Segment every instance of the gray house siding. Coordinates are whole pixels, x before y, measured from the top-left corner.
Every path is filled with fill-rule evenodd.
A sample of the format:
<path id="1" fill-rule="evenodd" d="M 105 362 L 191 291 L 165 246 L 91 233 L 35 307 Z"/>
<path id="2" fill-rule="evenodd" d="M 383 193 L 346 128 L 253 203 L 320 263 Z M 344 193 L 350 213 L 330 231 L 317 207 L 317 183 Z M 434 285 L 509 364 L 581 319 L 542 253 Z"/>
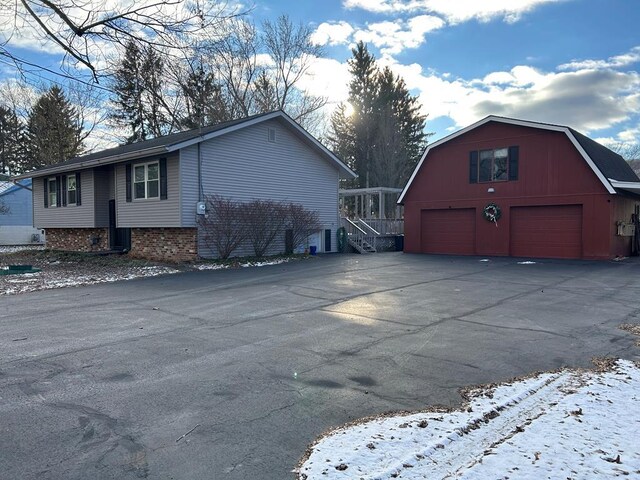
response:
<path id="1" fill-rule="evenodd" d="M 337 167 L 331 164 L 288 128 L 276 120 L 272 120 L 239 130 L 201 144 L 203 194 L 208 195 L 215 194 L 240 200 L 264 199 L 300 203 L 307 209 L 317 211 L 324 229 L 331 229 L 332 240 L 331 251 L 336 251 L 335 233 L 339 226 L 338 207 L 338 189 L 339 173 Z M 182 222 L 186 227 L 195 225 L 195 206 L 197 199 L 197 145 L 182 150 L 183 183 L 183 197 Z M 320 251 L 324 251 L 324 231 L 313 242 Z M 249 246 L 244 246 L 235 251 L 233 255 L 249 255 L 253 253 Z M 283 252 L 284 248 L 284 237 L 274 247 L 271 253 Z M 199 246 L 201 256 L 212 256 L 201 240 Z M 269 141 L 269 128 L 276 129 L 275 142 Z"/>
<path id="2" fill-rule="evenodd" d="M 163 200 L 157 199 L 134 199 L 130 202 L 126 202 L 126 171 L 124 163 L 116 165 L 116 206 L 117 224 L 118 228 L 129 227 L 181 227 L 180 210 L 180 172 L 178 156 L 174 155 L 167 157 L 167 199 Z M 146 159 L 142 161 L 132 162 L 132 167 L 139 163 L 146 163 L 154 159 Z"/>
<path id="3" fill-rule="evenodd" d="M 38 177 L 33 179 L 33 219 L 35 228 L 90 228 L 95 227 L 95 219 L 94 210 L 95 206 L 94 189 L 94 177 L 93 170 L 80 170 L 81 188 L 81 205 L 77 206 L 73 205 L 61 207 L 50 206 L 47 208 L 44 207 L 44 192 L 43 177 Z"/>
<path id="4" fill-rule="evenodd" d="M 196 227 L 195 217 L 196 204 L 199 200 L 198 169 L 198 145 L 193 145 L 180 150 L 181 205 L 181 223 L 183 227 Z"/>
<path id="5" fill-rule="evenodd" d="M 114 166 L 107 166 L 107 167 L 96 169 L 94 170 L 95 188 L 95 227 L 109 227 L 109 200 L 115 199 L 114 170 Z"/>

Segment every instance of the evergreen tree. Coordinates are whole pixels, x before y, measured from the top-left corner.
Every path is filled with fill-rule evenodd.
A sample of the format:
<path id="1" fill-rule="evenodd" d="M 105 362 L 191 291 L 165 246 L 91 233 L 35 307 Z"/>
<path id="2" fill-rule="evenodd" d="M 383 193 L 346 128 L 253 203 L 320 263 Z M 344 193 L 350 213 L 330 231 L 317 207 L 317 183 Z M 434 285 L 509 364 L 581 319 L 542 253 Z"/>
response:
<path id="1" fill-rule="evenodd" d="M 38 99 L 30 113 L 27 124 L 27 137 L 28 159 L 25 165 L 26 171 L 43 166 L 56 164 L 65 161 L 82 153 L 83 148 L 82 141 L 82 132 L 83 128 L 76 109 L 69 101 L 60 87 L 54 85 Z"/>
<path id="2" fill-rule="evenodd" d="M 24 166 L 25 158 L 25 149 L 26 137 L 25 126 L 13 110 L 0 106 L 0 174 L 11 175 L 22 173 Z"/>
<path id="3" fill-rule="evenodd" d="M 113 89 L 116 96 L 113 100 L 114 110 L 111 117 L 115 124 L 127 128 L 131 134 L 124 141 L 128 144 L 171 133 L 174 124 L 167 117 L 167 110 L 163 95 L 163 78 L 164 62 L 158 53 L 152 48 L 141 48 L 134 41 L 130 41 L 125 50 L 125 54 L 113 76 Z"/>
<path id="4" fill-rule="evenodd" d="M 215 81 L 215 77 L 212 72 L 206 70 L 204 65 L 201 60 L 197 60 L 195 65 L 190 65 L 190 70 L 185 79 L 180 81 L 180 85 L 184 99 L 184 106 L 186 111 L 180 121 L 181 128 L 190 129 L 217 124 L 231 119 L 222 94 L 220 85 Z"/>
<path id="5" fill-rule="evenodd" d="M 115 108 L 112 118 L 116 124 L 128 127 L 131 133 L 124 142 L 128 144 L 144 140 L 149 136 L 145 119 L 145 107 L 143 102 L 144 90 L 144 82 L 142 77 L 143 63 L 143 53 L 135 42 L 130 41 L 125 50 L 125 55 L 114 74 L 114 82 L 113 89 L 117 97 L 113 101 Z"/>
<path id="6" fill-rule="evenodd" d="M 420 114 L 420 106 L 416 98 L 410 94 L 404 81 L 387 68 L 380 71 L 376 64 L 375 59 L 363 42 L 359 42 L 352 51 L 353 57 L 348 61 L 352 78 L 349 86 L 349 103 L 354 110 L 348 116 L 346 105 L 341 106 L 332 114 L 329 139 L 333 148 L 359 176 L 354 186 L 363 187 L 385 186 L 390 187 L 403 187 L 416 164 L 425 146 L 426 135 L 424 131 L 426 117 Z"/>

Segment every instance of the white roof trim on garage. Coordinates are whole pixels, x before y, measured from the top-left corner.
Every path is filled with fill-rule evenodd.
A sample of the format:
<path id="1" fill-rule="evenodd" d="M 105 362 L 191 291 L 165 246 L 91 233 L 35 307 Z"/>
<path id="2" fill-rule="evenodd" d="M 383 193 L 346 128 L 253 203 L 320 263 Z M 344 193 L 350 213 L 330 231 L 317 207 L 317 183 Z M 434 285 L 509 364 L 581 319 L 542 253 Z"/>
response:
<path id="1" fill-rule="evenodd" d="M 472 130 L 490 122 L 496 122 L 514 125 L 541 129 L 565 133 L 569 139 L 609 193 L 615 194 L 616 190 L 612 184 L 602 173 L 579 143 L 568 127 L 564 126 L 514 119 L 491 115 L 475 123 L 449 135 L 429 145 L 428 146 L 403 190 L 399 198 L 397 203 L 402 203 L 405 196 L 414 179 L 431 149 L 448 142 Z"/>
<path id="2" fill-rule="evenodd" d="M 609 181 L 613 187 L 627 191 L 637 194 L 640 194 L 640 182 L 630 182 L 618 181 L 613 179 L 609 179 Z"/>

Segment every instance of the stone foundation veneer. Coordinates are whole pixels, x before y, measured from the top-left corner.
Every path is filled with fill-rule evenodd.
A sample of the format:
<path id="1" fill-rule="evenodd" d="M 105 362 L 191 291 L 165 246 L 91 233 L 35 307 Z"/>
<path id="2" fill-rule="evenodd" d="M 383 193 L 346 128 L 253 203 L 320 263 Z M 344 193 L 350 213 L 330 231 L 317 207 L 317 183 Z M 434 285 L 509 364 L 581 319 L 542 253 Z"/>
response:
<path id="1" fill-rule="evenodd" d="M 54 250 L 68 251 L 89 252 L 107 250 L 109 247 L 108 228 L 46 228 L 46 248 Z"/>
<path id="2" fill-rule="evenodd" d="M 131 247 L 129 255 L 133 257 L 160 261 L 173 262 L 194 261 L 197 257 L 197 229 L 193 228 L 131 228 Z"/>

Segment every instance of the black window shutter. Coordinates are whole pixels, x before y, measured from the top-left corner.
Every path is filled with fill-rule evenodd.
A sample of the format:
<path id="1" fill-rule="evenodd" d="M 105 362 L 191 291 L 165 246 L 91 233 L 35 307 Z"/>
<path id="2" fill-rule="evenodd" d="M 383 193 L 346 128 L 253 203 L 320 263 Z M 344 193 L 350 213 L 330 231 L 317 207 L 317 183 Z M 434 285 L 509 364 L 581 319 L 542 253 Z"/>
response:
<path id="1" fill-rule="evenodd" d="M 125 164 L 126 180 L 126 202 L 131 202 L 132 200 L 132 180 L 131 176 L 132 172 L 131 171 L 132 168 L 130 163 Z"/>
<path id="2" fill-rule="evenodd" d="M 81 204 L 81 174 L 80 172 L 76 172 L 75 177 L 76 175 L 76 205 L 80 206 Z"/>
<path id="3" fill-rule="evenodd" d="M 56 206 L 59 207 L 62 205 L 62 191 L 61 180 L 61 176 L 56 176 Z"/>
<path id="4" fill-rule="evenodd" d="M 511 146 L 508 153 L 509 159 L 509 171 L 508 180 L 518 180 L 518 172 L 519 150 L 519 146 Z"/>
<path id="5" fill-rule="evenodd" d="M 44 198 L 44 208 L 48 208 L 48 178 L 44 177 L 46 178 L 43 178 Z"/>
<path id="6" fill-rule="evenodd" d="M 162 200 L 167 199 L 167 171 L 166 158 L 160 158 L 159 161 L 160 186 L 160 199 Z"/>
<path id="7" fill-rule="evenodd" d="M 65 175 L 61 177 L 61 198 L 62 207 L 67 205 L 67 175 Z"/>
<path id="8" fill-rule="evenodd" d="M 469 165 L 469 183 L 478 183 L 478 153 L 479 152 L 475 151 L 470 152 Z"/>

